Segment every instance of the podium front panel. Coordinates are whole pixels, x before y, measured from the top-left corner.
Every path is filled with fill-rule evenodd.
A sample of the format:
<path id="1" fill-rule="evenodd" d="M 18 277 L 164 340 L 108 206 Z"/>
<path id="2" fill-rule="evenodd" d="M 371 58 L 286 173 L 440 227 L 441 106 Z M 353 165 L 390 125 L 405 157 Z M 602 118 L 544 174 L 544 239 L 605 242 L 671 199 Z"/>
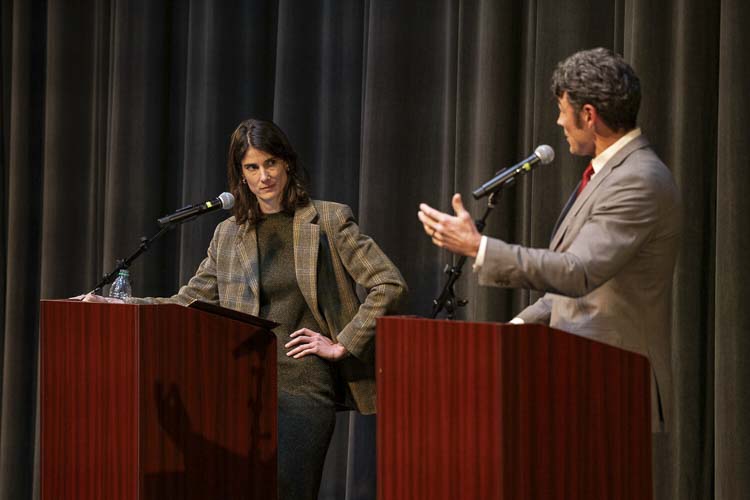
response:
<path id="1" fill-rule="evenodd" d="M 463 498 L 502 499 L 651 499 L 650 369 L 646 357 L 540 325 L 521 326 L 391 317 L 378 319 L 376 362 L 378 398 L 378 499 L 423 498 L 431 500 Z"/>
<path id="2" fill-rule="evenodd" d="M 119 304 L 95 304 L 65 301 L 42 301 L 41 342 L 41 498 L 47 500 L 215 499 L 262 499 L 276 497 L 276 339 L 272 333 L 234 318 L 171 304 L 147 306 Z"/>

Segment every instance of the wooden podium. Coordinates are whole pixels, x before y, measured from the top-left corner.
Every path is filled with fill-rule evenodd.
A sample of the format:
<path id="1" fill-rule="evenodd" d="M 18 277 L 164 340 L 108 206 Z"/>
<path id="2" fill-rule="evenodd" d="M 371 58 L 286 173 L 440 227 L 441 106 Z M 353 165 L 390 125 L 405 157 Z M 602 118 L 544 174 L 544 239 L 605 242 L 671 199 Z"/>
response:
<path id="1" fill-rule="evenodd" d="M 378 403 L 377 433 L 378 499 L 501 499 L 505 500 L 548 499 L 592 499 L 651 500 L 650 366 L 643 356 L 540 325 L 510 325 L 391 317 L 378 319 L 376 356 Z"/>
<path id="2" fill-rule="evenodd" d="M 195 499 L 264 499 L 276 497 L 276 338 L 267 330 L 275 324 L 244 314 L 204 304 L 201 309 L 170 304 L 145 306 L 85 303 L 69 301 L 41 301 L 41 496 L 42 500 Z"/>

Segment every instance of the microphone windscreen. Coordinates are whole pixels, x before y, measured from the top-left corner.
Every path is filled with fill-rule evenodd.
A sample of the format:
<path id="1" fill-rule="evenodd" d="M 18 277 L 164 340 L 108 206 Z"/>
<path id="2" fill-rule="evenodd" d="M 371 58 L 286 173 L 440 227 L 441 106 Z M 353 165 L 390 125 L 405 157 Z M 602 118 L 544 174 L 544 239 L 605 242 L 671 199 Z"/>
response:
<path id="1" fill-rule="evenodd" d="M 218 197 L 221 201 L 223 210 L 229 210 L 234 206 L 235 200 L 234 196 L 228 192 L 222 192 Z"/>
<path id="2" fill-rule="evenodd" d="M 541 163 L 546 164 L 550 163 L 554 160 L 555 154 L 554 149 L 548 145 L 541 145 L 536 148 L 535 153 L 536 156 L 539 157 Z"/>

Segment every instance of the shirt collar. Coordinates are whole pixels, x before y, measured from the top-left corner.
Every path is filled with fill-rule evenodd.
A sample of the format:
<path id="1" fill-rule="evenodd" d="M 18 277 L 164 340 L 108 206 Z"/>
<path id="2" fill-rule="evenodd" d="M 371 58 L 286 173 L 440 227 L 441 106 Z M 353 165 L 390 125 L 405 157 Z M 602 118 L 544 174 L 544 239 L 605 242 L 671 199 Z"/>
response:
<path id="1" fill-rule="evenodd" d="M 635 128 L 623 136 L 597 156 L 591 160 L 594 171 L 594 175 L 599 172 L 612 157 L 626 145 L 634 139 L 641 135 L 641 128 Z"/>

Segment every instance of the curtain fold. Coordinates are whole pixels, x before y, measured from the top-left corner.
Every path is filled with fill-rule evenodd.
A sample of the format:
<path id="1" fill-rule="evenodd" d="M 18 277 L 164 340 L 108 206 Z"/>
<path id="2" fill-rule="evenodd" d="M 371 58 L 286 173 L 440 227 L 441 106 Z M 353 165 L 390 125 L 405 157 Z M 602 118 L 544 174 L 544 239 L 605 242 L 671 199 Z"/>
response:
<path id="1" fill-rule="evenodd" d="M 748 215 L 750 209 L 748 167 L 750 160 L 748 135 L 745 131 L 747 115 L 750 111 L 750 100 L 746 90 L 750 81 L 750 68 L 747 62 L 747 49 L 750 44 L 750 35 L 746 27 L 750 21 L 750 7 L 746 2 L 727 0 L 721 3 L 719 42 L 718 141 L 716 163 L 715 282 L 708 284 L 715 287 L 715 319 L 713 388 L 715 399 L 712 410 L 715 426 L 713 434 L 715 445 L 714 469 L 716 498 L 738 498 L 749 495 L 750 479 L 744 472 L 750 467 L 750 430 L 747 423 L 750 419 L 750 402 L 747 397 L 750 392 L 750 335 L 750 312 L 742 301 L 750 289 L 747 277 L 747 257 L 750 253 L 750 235 L 748 231 Z"/>
<path id="2" fill-rule="evenodd" d="M 3 28 L 11 30 L 8 37 L 4 32 L 2 41 L 11 45 L 2 49 L 5 64 L 2 70 L 3 95 L 10 99 L 1 107 L 9 113 L 4 119 L 3 141 L 7 146 L 3 157 L 4 176 L 7 180 L 7 194 L 3 216 L 6 228 L 5 283 L 3 329 L 2 396 L 0 410 L 0 498 L 23 498 L 31 495 L 34 473 L 38 320 L 38 302 L 40 295 L 41 220 L 43 203 L 42 190 L 45 116 L 46 34 L 46 2 L 32 1 L 3 7 Z M 10 17 L 10 23 L 6 22 L 5 14 Z"/>
<path id="3" fill-rule="evenodd" d="M 427 315 L 445 279 L 443 267 L 454 258 L 432 246 L 415 216 L 420 201 L 448 211 L 452 194 L 459 191 L 473 216 L 481 216 L 487 200 L 473 201 L 470 191 L 498 171 L 529 155 L 539 143 L 552 145 L 556 161 L 524 177 L 504 193 L 488 220 L 486 233 L 516 243 L 545 248 L 558 213 L 577 182 L 586 160 L 569 154 L 567 143 L 555 123 L 558 110 L 548 84 L 556 63 L 577 50 L 603 45 L 621 52 L 640 75 L 644 94 L 638 123 L 675 176 L 683 198 L 684 235 L 673 288 L 672 339 L 677 418 L 670 439 L 672 461 L 660 472 L 660 486 L 672 499 L 732 499 L 750 496 L 750 430 L 749 312 L 742 302 L 748 287 L 750 161 L 743 118 L 750 112 L 748 63 L 750 8 L 740 1 L 556 0 L 354 0 L 105 1 L 60 2 L 5 0 L 0 5 L 0 194 L 0 500 L 36 497 L 38 299 L 65 297 L 88 291 L 113 264 L 136 250 L 140 237 L 156 233 L 155 219 L 180 207 L 212 198 L 226 188 L 226 153 L 231 132 L 246 117 L 273 119 L 288 133 L 310 175 L 313 196 L 351 205 L 365 233 L 371 234 L 403 272 L 411 289 L 405 313 Z M 204 256 L 215 225 L 227 214 L 214 213 L 166 234 L 132 268 L 135 295 L 169 295 L 188 279 Z M 375 498 L 375 419 L 341 413 L 328 459 L 320 498 Z M 506 321 L 538 294 L 478 287 L 468 262 L 455 290 L 470 302 L 457 316 L 467 320 Z"/>

